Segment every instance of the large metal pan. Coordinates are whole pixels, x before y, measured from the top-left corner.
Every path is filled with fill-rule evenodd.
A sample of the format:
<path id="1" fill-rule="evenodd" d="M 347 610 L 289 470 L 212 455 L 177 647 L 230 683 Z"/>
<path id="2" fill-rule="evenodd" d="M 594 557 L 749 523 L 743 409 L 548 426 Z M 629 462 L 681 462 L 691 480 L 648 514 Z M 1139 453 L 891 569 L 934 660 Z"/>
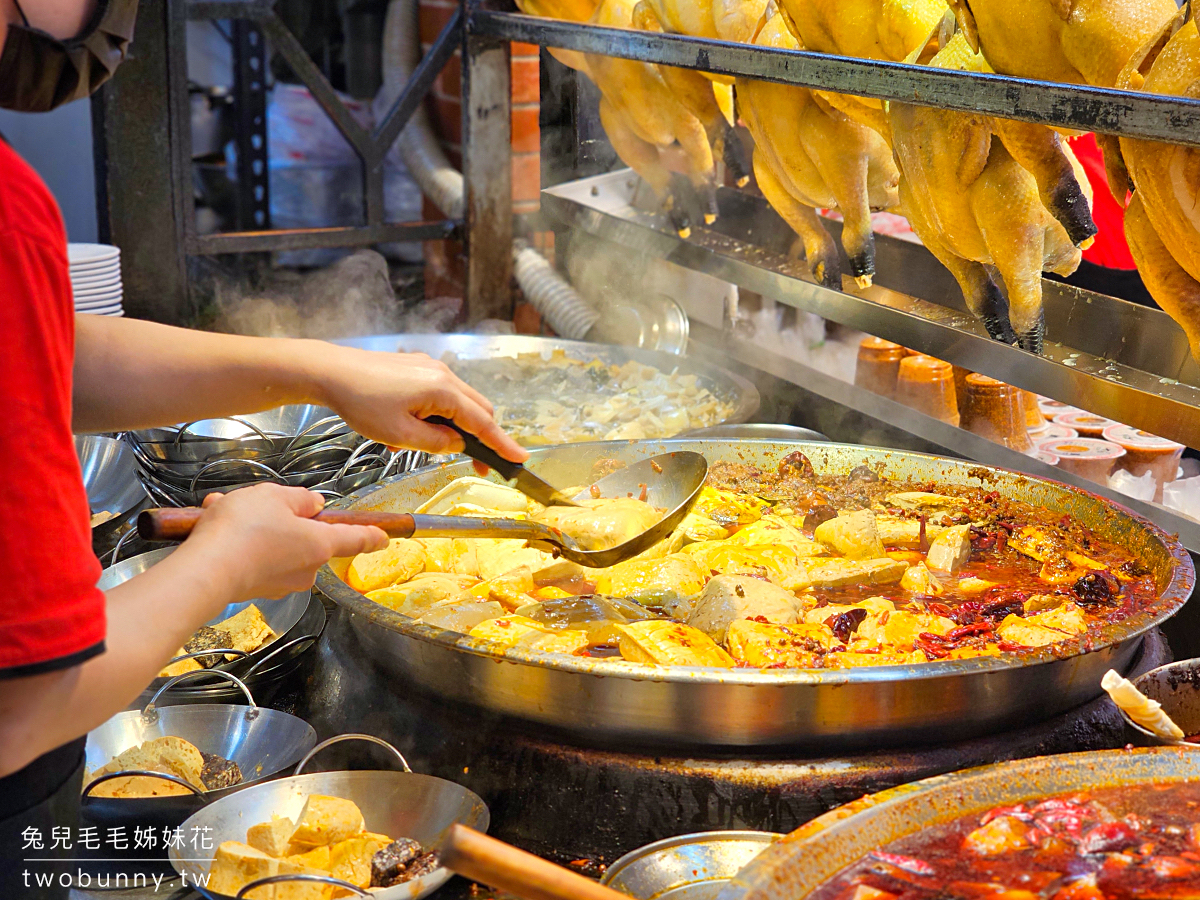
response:
<path id="1" fill-rule="evenodd" d="M 725 369 L 694 358 L 661 351 L 553 338 L 513 335 L 383 335 L 334 340 L 336 344 L 386 352 L 422 352 L 437 359 L 449 352 L 463 360 L 513 357 L 525 353 L 549 354 L 555 351 L 563 351 L 571 358 L 586 361 L 598 359 L 607 364 L 620 366 L 633 359 L 667 373 L 677 370 L 682 374 L 695 374 L 701 385 L 718 397 L 734 405 L 734 412 L 723 422 L 740 423 L 749 421 L 760 408 L 760 396 L 753 384 L 744 378 Z"/>
<path id="2" fill-rule="evenodd" d="M 311 592 L 294 592 L 279 600 L 261 600 L 230 604 L 206 624 L 214 625 L 235 615 L 253 603 L 257 605 L 265 620 L 278 637 L 252 652 L 232 661 L 224 663 L 213 668 L 244 672 L 271 652 L 281 637 L 285 636 L 301 619 L 309 605 Z M 172 546 L 155 550 L 125 559 L 103 570 L 97 586 L 102 590 L 109 590 L 144 572 L 170 555 L 177 548 Z M 166 678 L 159 677 L 152 682 L 149 689 L 156 690 L 166 682 Z"/>
<path id="3" fill-rule="evenodd" d="M 170 861 L 187 886 L 193 886 L 211 900 L 230 900 L 225 896 L 203 887 L 216 847 L 224 841 L 244 841 L 249 827 L 278 815 L 296 819 L 310 793 L 352 800 L 361 809 L 368 830 L 395 838 L 406 837 L 416 840 L 426 849 L 439 849 L 452 824 L 458 823 L 486 832 L 491 818 L 487 807 L 477 795 L 452 781 L 412 772 L 403 756 L 387 743 L 367 735 L 344 735 L 322 742 L 301 760 L 294 776 L 251 787 L 206 806 L 183 823 L 183 834 L 201 833 L 211 835 L 211 845 L 200 849 L 171 847 Z M 348 739 L 366 740 L 387 747 L 397 758 L 404 771 L 339 771 L 299 775 L 315 754 L 331 744 Z M 441 886 L 452 874 L 440 867 L 424 877 L 370 894 L 376 900 L 419 900 Z"/>
<path id="4" fill-rule="evenodd" d="M 837 873 L 879 847 L 927 828 L 993 808 L 1064 793 L 1134 785 L 1187 781 L 1200 778 L 1200 752 L 1174 747 L 1136 750 L 1117 750 L 1041 757 L 1004 763 L 927 779 L 872 795 L 838 808 L 810 822 L 763 852 L 724 887 L 717 900 L 801 900 Z"/>
<path id="5" fill-rule="evenodd" d="M 369 601 L 342 581 L 348 560 L 335 561 L 318 573 L 318 588 L 351 614 L 350 624 L 377 666 L 397 679 L 396 690 L 420 689 L 499 713 L 534 721 L 580 741 L 711 748 L 810 747 L 825 750 L 953 741 L 1031 723 L 1066 710 L 1095 697 L 1106 669 L 1126 670 L 1145 631 L 1174 614 L 1189 597 L 1195 580 L 1191 560 L 1177 540 L 1128 510 L 1082 490 L 1009 471 L 913 453 L 831 444 L 763 441 L 675 440 L 589 443 L 533 451 L 530 466 L 552 484 L 583 484 L 597 459 L 614 458 L 630 462 L 676 449 L 702 452 L 711 464 L 729 460 L 774 469 L 785 454 L 801 449 L 820 473 L 845 475 L 865 462 L 890 478 L 979 486 L 1078 518 L 1142 559 L 1155 575 L 1161 598 L 1151 608 L 1107 628 L 1096 637 L 1093 651 L 1060 657 L 1051 647 L 1019 657 L 970 659 L 846 670 L 772 670 L 632 667 L 616 662 L 523 651 L 496 656 L 489 643 L 425 625 Z M 473 471 L 466 459 L 411 473 L 361 491 L 338 504 L 359 509 L 411 510 L 451 481 Z"/>

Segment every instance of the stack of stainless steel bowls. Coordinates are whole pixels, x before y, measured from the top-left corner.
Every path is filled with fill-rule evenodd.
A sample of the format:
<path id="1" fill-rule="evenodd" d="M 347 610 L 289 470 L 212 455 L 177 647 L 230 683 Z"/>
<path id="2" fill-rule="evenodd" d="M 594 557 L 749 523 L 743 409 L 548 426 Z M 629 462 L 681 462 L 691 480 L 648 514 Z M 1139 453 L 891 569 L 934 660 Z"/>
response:
<path id="1" fill-rule="evenodd" d="M 150 498 L 161 505 L 180 506 L 198 505 L 208 493 L 227 491 L 259 482 L 269 482 L 306 487 L 334 498 L 374 483 L 386 475 L 399 473 L 424 465 L 424 455 L 410 451 L 394 452 L 353 432 L 342 419 L 327 409 L 312 405 L 290 405 L 256 414 L 213 419 L 127 433 L 126 439 L 136 458 L 138 475 Z"/>

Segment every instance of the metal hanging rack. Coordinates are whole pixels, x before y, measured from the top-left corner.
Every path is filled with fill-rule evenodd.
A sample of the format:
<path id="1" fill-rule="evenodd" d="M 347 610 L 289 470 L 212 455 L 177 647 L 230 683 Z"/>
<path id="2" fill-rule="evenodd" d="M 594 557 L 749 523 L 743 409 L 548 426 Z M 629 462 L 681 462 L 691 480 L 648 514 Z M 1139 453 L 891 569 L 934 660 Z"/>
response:
<path id="1" fill-rule="evenodd" d="M 922 246 L 876 235 L 877 273 L 874 288 L 837 290 L 814 283 L 805 266 L 787 257 L 792 233 L 761 197 L 723 188 L 719 193 L 720 217 L 712 227 L 694 229 L 689 239 L 680 239 L 662 217 L 638 201 L 649 194 L 633 174 L 626 170 L 570 182 L 543 190 L 543 211 L 566 226 L 724 280 L 787 304 L 1191 446 L 1200 447 L 1200 368 L 1190 355 L 1185 334 L 1165 313 L 1048 280 L 1043 283 L 1047 323 L 1046 349 L 1039 356 L 990 340 L 980 323 L 967 313 L 957 283 Z M 468 1 L 463 12 L 468 46 L 495 46 L 487 41 L 516 41 L 920 105 L 979 113 L 1053 126 L 1200 146 L 1200 104 L 1198 100 L 759 47 L 677 35 L 608 28 L 527 16 Z M 775 361 L 775 375 L 843 405 L 882 417 L 918 437 L 967 456 L 1046 476 L 1045 465 L 875 397 L 802 366 Z M 762 350 L 731 332 L 713 334 L 701 329 L 702 352 L 715 353 L 763 369 Z M 1189 546 L 1200 552 L 1200 527 L 1172 511 L 1100 490 L 1187 537 Z M 471 99 L 473 109 L 504 107 L 508 93 L 506 65 L 491 95 Z"/>
<path id="2" fill-rule="evenodd" d="M 186 294 L 188 257 L 302 247 L 369 245 L 378 241 L 460 237 L 467 248 L 466 297 L 471 318 L 503 314 L 508 299 L 512 241 L 510 42 L 517 41 L 895 101 L 992 115 L 1071 129 L 1134 136 L 1200 146 L 1200 100 L 954 71 L 543 19 L 469 0 L 446 26 L 379 128 L 370 134 L 353 121 L 273 10 L 273 0 L 144 0 L 137 58 L 119 73 L 115 90 L 96 105 L 108 135 L 102 182 L 139 181 L 139 190 L 103 198 L 109 221 L 121 224 L 139 273 L 151 273 L 139 294 L 160 297 L 164 309 Z M 543 193 L 543 212 L 558 222 L 708 274 L 791 305 L 1187 444 L 1200 447 L 1200 367 L 1191 359 L 1182 330 L 1162 312 L 1047 281 L 1043 284 L 1047 319 L 1047 347 L 1040 357 L 991 341 L 964 307 L 958 286 L 922 247 L 877 236 L 877 284 L 867 291 L 830 289 L 815 284 L 786 253 L 787 228 L 759 197 L 725 189 L 720 194 L 721 216 L 712 228 L 696 228 L 686 241 L 675 235 L 660 217 L 638 205 L 638 180 L 619 172 L 554 186 Z M 187 116 L 185 26 L 189 17 L 253 20 L 308 86 L 364 161 L 364 222 L 359 227 L 196 235 L 192 210 Z M 463 168 L 467 197 L 463 220 L 389 225 L 381 212 L 380 161 L 455 49 L 463 53 Z M 144 119 L 158 114 L 167 121 L 166 156 Z M 928 432 L 924 436 L 951 450 L 955 442 Z M 173 235 L 158 226 L 166 215 L 176 223 Z"/>

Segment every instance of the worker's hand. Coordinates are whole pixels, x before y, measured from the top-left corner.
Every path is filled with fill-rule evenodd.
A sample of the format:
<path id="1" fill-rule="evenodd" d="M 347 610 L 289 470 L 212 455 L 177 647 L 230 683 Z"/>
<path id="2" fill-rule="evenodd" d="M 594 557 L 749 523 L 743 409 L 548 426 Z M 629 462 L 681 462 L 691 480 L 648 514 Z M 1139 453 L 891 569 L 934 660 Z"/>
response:
<path id="1" fill-rule="evenodd" d="M 191 535 L 177 553 L 205 555 L 220 592 L 230 591 L 241 600 L 263 597 L 274 598 L 313 587 L 317 570 L 332 558 L 379 550 L 387 546 L 387 534 L 377 527 L 319 523 L 310 519 L 324 507 L 323 496 L 302 488 L 261 483 L 225 494 L 211 494 L 204 499 L 204 512 Z"/>
<path id="2" fill-rule="evenodd" d="M 463 439 L 449 428 L 425 423 L 424 418 L 438 415 L 452 420 L 502 456 L 514 462 L 524 462 L 530 455 L 495 423 L 492 403 L 454 374 L 445 364 L 424 354 L 387 353 L 335 347 L 321 354 L 318 387 L 325 404 L 337 412 L 352 428 L 367 437 L 395 448 L 408 448 L 434 453 L 462 452 Z M 482 475 L 487 468 L 476 465 Z"/>

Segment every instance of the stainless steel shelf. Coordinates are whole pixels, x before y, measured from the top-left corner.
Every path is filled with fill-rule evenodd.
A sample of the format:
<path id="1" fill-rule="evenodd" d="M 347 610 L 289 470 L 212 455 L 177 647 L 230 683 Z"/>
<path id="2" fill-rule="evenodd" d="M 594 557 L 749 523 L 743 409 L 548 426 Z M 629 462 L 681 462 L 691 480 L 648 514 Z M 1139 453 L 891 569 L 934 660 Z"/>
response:
<path id="1" fill-rule="evenodd" d="M 765 349 L 752 340 L 693 322 L 689 354 L 724 365 L 739 364 L 747 369 L 766 373 L 842 406 L 902 430 L 959 457 L 1072 484 L 1132 509 L 1169 532 L 1178 533 L 1181 541 L 1191 552 L 1200 553 L 1200 523 L 1182 516 L 1162 506 L 1135 500 L 973 434 L 920 413 L 904 405 L 857 387 L 790 358 Z"/>
<path id="2" fill-rule="evenodd" d="M 877 285 L 865 291 L 835 290 L 813 283 L 803 263 L 787 258 L 792 233 L 761 197 L 724 189 L 720 196 L 721 216 L 712 230 L 697 228 L 688 240 L 679 239 L 661 216 L 637 207 L 638 194 L 649 195 L 636 177 L 627 170 L 572 182 L 543 191 L 543 208 L 566 225 L 732 283 L 782 302 L 1111 418 L 1200 448 L 1200 368 L 1190 356 L 1183 332 L 1165 313 L 1046 280 L 1044 286 L 1047 321 L 1046 350 L 1039 356 L 990 340 L 981 323 L 966 312 L 957 284 L 922 246 L 877 235 Z"/>
<path id="3" fill-rule="evenodd" d="M 985 114 L 1081 130 L 1124 134 L 1200 146 L 1200 100 L 937 69 L 928 67 L 755 46 L 684 36 L 596 26 L 511 13 L 471 8 L 467 22 L 468 33 L 694 69 L 720 74 L 747 77 L 857 95 Z"/>

